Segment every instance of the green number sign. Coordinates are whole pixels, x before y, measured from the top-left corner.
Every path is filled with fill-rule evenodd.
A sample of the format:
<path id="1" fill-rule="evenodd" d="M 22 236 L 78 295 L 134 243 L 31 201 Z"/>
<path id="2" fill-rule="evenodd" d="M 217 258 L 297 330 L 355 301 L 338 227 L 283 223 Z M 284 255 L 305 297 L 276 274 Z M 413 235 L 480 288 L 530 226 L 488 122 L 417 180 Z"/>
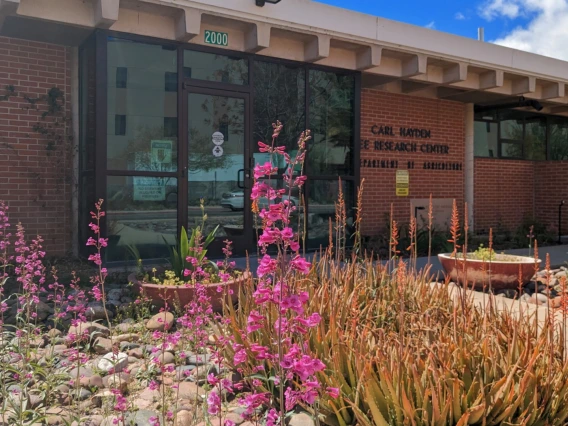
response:
<path id="1" fill-rule="evenodd" d="M 208 30 L 205 30 L 205 43 L 214 45 L 223 46 L 228 46 L 228 33 L 221 32 Z"/>

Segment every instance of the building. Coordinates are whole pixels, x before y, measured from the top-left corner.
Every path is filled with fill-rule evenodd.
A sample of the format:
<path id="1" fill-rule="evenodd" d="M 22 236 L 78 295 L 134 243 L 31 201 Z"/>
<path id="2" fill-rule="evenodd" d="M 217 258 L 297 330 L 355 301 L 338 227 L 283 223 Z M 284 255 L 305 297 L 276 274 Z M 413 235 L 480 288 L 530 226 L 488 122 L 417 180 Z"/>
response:
<path id="1" fill-rule="evenodd" d="M 289 201 L 299 204 L 303 195 L 307 204 L 299 219 L 305 222 L 307 248 L 317 248 L 328 241 L 328 228 L 341 183 L 352 217 L 354 193 L 361 179 L 365 178 L 363 232 L 369 236 L 384 230 L 392 203 L 396 220 L 404 222 L 413 214 L 421 218 L 431 193 L 439 227 L 445 224 L 453 198 L 462 210 L 467 202 L 471 230 L 485 234 L 492 227 L 515 229 L 527 216 L 557 227 L 559 202 L 568 198 L 568 64 L 562 61 L 303 0 L 285 0 L 260 7 L 253 0 L 0 0 L 0 197 L 10 204 L 13 218 L 22 221 L 30 233 L 40 233 L 50 254 L 78 253 L 85 244 L 90 207 L 101 197 L 108 212 L 104 230 L 110 237 L 107 261 L 125 260 L 128 245 L 136 245 L 144 258 L 159 258 L 165 254 L 164 239 L 171 242 L 181 226 L 192 226 L 201 219 L 200 198 L 205 200 L 209 226 L 220 225 L 219 242 L 211 251 L 218 254 L 221 240 L 231 238 L 238 252 L 255 252 L 255 228 L 247 199 L 252 184 L 251 169 L 255 162 L 266 160 L 255 142 L 270 138 L 270 124 L 278 118 L 285 126 L 280 142 L 293 151 L 298 134 L 307 127 L 313 131 L 306 166 L 308 181 L 303 194 L 290 194 Z M 562 227 L 568 229 L 568 213 Z"/>

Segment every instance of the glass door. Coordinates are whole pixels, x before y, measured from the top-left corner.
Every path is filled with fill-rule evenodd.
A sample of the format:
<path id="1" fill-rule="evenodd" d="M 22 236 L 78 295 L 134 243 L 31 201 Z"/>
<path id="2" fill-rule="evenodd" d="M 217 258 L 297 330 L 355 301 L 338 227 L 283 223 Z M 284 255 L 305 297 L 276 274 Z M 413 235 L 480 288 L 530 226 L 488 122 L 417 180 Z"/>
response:
<path id="1" fill-rule="evenodd" d="M 180 188 L 183 198 L 182 205 L 185 210 L 182 214 L 187 229 L 191 229 L 200 224 L 203 218 L 200 205 L 204 204 L 204 210 L 207 217 L 205 231 L 207 233 L 218 226 L 216 238 L 209 248 L 209 257 L 222 257 L 223 240 L 233 241 L 234 254 L 243 254 L 252 247 L 252 237 L 250 191 L 252 182 L 251 177 L 251 161 L 250 152 L 247 142 L 249 138 L 249 99 L 248 94 L 188 86 L 184 91 L 184 106 L 186 110 L 187 124 L 185 130 L 187 137 L 184 170 L 183 188 Z"/>

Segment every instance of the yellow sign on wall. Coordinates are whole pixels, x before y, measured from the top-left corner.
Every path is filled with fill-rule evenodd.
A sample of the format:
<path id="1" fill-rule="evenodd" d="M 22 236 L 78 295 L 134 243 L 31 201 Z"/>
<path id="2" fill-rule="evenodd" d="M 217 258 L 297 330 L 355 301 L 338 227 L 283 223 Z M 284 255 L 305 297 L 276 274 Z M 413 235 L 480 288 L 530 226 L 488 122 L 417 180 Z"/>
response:
<path id="1" fill-rule="evenodd" d="M 409 170 L 396 170 L 396 196 L 405 197 L 409 195 Z"/>

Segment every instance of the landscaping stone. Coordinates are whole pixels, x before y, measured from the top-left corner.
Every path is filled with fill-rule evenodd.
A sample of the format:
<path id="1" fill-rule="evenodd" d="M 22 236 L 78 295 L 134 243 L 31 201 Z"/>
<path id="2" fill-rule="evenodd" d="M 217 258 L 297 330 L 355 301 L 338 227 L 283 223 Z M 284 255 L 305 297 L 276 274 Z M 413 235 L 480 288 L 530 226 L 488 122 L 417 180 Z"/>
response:
<path id="1" fill-rule="evenodd" d="M 125 352 L 129 350 L 139 348 L 140 346 L 139 344 L 132 342 L 122 341 L 124 342 L 120 342 L 120 350 Z"/>
<path id="2" fill-rule="evenodd" d="M 187 399 L 192 400 L 199 399 L 206 394 L 206 390 L 192 382 L 180 382 L 178 385 L 179 399 Z"/>
<path id="3" fill-rule="evenodd" d="M 90 302 L 87 306 L 87 308 L 85 312 L 85 316 L 91 321 L 102 320 L 106 320 L 105 310 L 101 302 Z M 113 312 L 107 307 L 106 313 L 111 321 L 114 316 Z"/>
<path id="4" fill-rule="evenodd" d="M 191 371 L 195 369 L 197 367 L 194 365 L 183 365 L 185 366 L 180 366 L 176 367 L 176 380 L 180 381 L 189 380 L 189 376 Z"/>
<path id="5" fill-rule="evenodd" d="M 93 339 L 99 336 L 106 337 L 110 336 L 110 329 L 98 323 L 92 322 L 84 322 L 86 323 L 81 323 L 76 326 L 71 326 L 68 331 L 68 338 L 72 336 L 76 336 L 85 333 Z"/>
<path id="6" fill-rule="evenodd" d="M 292 414 L 290 417 L 289 426 L 315 426 L 315 422 L 311 416 L 306 413 L 300 413 L 296 414 Z"/>
<path id="7" fill-rule="evenodd" d="M 209 363 L 211 356 L 210 354 L 189 354 L 186 358 L 186 364 L 199 365 L 203 365 Z"/>
<path id="8" fill-rule="evenodd" d="M 113 350 L 112 344 L 112 340 L 109 339 L 104 337 L 97 337 L 94 343 L 94 349 L 96 353 L 100 355 L 105 354 Z"/>
<path id="9" fill-rule="evenodd" d="M 153 331 L 163 331 L 167 328 L 169 330 L 172 326 L 174 322 L 174 315 L 170 312 L 162 312 L 155 315 L 147 321 L 146 326 L 147 329 Z"/>
<path id="10" fill-rule="evenodd" d="M 120 352 L 115 355 L 113 352 L 108 353 L 99 361 L 98 366 L 99 369 L 108 373 L 109 371 L 119 372 L 123 371 L 128 365 L 128 355 L 124 353 Z"/>
<path id="11" fill-rule="evenodd" d="M 128 425 L 145 426 L 151 426 L 154 424 L 150 422 L 150 418 L 156 417 L 160 420 L 160 424 L 163 424 L 162 417 L 156 412 L 144 409 L 142 409 L 135 412 L 130 412 L 125 414 L 125 420 L 124 424 Z M 118 420 L 118 416 L 110 416 L 105 418 L 101 424 L 101 426 L 114 426 L 119 423 Z"/>
<path id="12" fill-rule="evenodd" d="M 175 355 L 170 352 L 162 352 L 164 353 L 160 353 L 157 355 L 158 361 L 162 364 L 170 364 L 174 363 L 175 359 Z"/>
<path id="13" fill-rule="evenodd" d="M 107 296 L 108 300 L 113 300 L 120 301 L 120 299 L 122 296 L 122 290 L 118 289 L 113 289 L 109 291 L 108 290 Z"/>

